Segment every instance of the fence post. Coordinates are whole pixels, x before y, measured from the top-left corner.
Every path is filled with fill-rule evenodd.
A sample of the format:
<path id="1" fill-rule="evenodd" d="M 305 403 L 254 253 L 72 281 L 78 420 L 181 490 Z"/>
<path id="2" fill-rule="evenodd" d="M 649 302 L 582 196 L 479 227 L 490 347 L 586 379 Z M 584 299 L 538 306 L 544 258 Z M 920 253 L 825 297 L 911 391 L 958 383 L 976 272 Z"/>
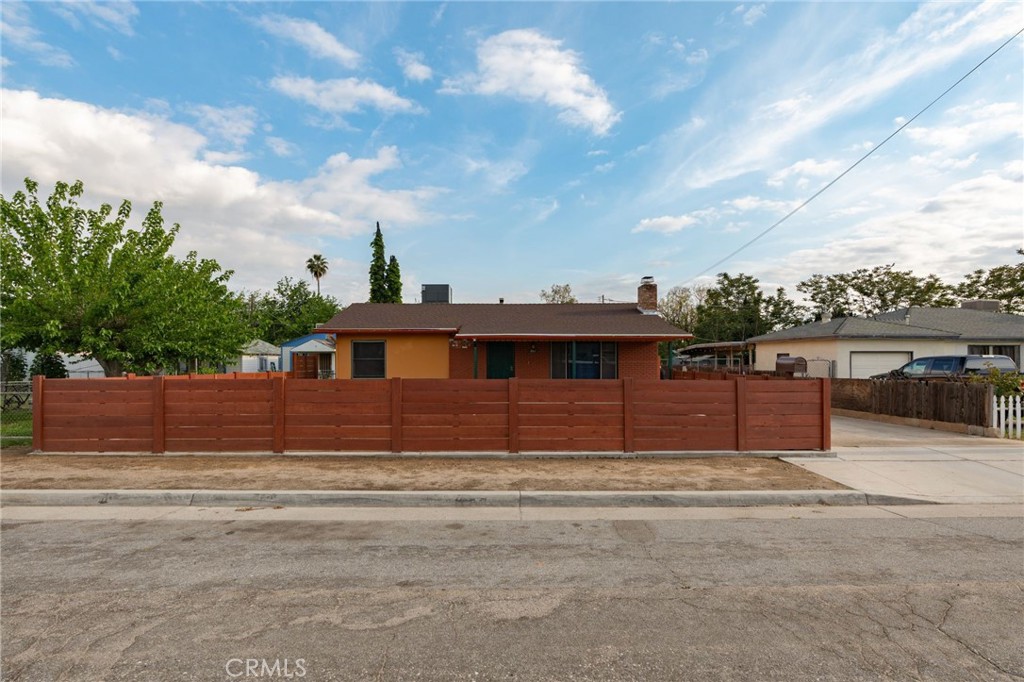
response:
<path id="1" fill-rule="evenodd" d="M 822 422 L 822 451 L 831 450 L 831 392 L 830 379 L 826 378 L 819 379 L 821 386 L 821 392 L 820 392 L 822 404 L 821 408 Z"/>
<path id="2" fill-rule="evenodd" d="M 634 442 L 634 385 L 632 377 L 627 377 L 622 379 L 623 423 L 623 452 L 630 453 L 635 451 Z"/>
<path id="3" fill-rule="evenodd" d="M 987 405 L 987 409 L 990 410 L 990 415 L 987 421 L 989 426 L 997 430 L 999 438 L 1004 436 L 1001 426 L 999 416 L 1001 411 L 1000 410 L 999 399 L 994 395 L 988 396 Z"/>
<path id="4" fill-rule="evenodd" d="M 285 377 L 277 377 L 271 379 L 273 388 L 273 423 L 274 427 L 273 438 L 273 451 L 276 453 L 284 453 L 285 449 Z"/>
<path id="5" fill-rule="evenodd" d="M 1022 403 L 1024 403 L 1024 396 L 1017 395 L 1012 398 L 1013 404 L 1013 413 L 1015 425 L 1015 428 L 1012 434 L 1014 438 L 1020 439 L 1022 434 L 1022 428 L 1024 428 L 1024 424 L 1022 424 Z"/>
<path id="6" fill-rule="evenodd" d="M 513 377 L 508 379 L 508 451 L 511 453 L 519 453 L 519 391 L 518 380 Z"/>
<path id="7" fill-rule="evenodd" d="M 45 377 L 42 375 L 36 375 L 32 377 L 33 385 L 33 449 L 37 451 L 44 451 L 44 436 L 43 432 L 44 424 L 44 383 Z"/>
<path id="8" fill-rule="evenodd" d="M 390 379 L 391 399 L 391 415 L 392 419 L 391 432 L 391 448 L 393 453 L 399 453 L 403 451 L 402 426 L 402 379 L 398 377 Z"/>
<path id="9" fill-rule="evenodd" d="M 152 436 L 151 451 L 157 454 L 165 452 L 165 422 L 164 391 L 165 385 L 163 376 L 155 376 L 151 378 L 153 391 L 152 396 Z"/>
<path id="10" fill-rule="evenodd" d="M 738 377 L 732 382 L 735 388 L 736 414 L 737 451 L 747 451 L 747 414 L 746 379 L 742 377 Z"/>

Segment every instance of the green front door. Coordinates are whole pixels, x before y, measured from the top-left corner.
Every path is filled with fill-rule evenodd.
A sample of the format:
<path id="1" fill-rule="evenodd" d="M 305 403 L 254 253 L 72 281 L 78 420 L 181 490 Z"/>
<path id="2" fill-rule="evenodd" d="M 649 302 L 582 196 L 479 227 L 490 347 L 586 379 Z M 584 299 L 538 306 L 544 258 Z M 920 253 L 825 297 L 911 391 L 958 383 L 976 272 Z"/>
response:
<path id="1" fill-rule="evenodd" d="M 515 357 L 514 344 L 510 342 L 489 342 L 486 348 L 486 360 L 487 368 L 486 379 L 507 379 L 515 376 Z"/>

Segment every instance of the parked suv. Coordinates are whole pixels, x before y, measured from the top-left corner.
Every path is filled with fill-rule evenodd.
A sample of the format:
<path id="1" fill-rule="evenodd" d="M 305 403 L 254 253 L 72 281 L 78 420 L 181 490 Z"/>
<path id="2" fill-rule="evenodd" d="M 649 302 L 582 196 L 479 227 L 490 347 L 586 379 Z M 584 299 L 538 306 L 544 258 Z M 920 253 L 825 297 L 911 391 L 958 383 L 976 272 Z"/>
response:
<path id="1" fill-rule="evenodd" d="M 959 355 L 955 356 L 931 356 L 918 358 L 890 372 L 871 376 L 872 379 L 917 379 L 955 377 L 988 373 L 994 368 L 1004 373 L 1019 371 L 1011 358 L 1000 355 Z"/>

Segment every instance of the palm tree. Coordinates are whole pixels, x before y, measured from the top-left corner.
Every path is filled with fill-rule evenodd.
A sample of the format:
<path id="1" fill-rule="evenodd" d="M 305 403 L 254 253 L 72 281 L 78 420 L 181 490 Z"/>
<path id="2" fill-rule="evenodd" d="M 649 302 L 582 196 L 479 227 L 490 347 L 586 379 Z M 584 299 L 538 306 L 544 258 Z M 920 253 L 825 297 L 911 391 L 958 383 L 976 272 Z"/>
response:
<path id="1" fill-rule="evenodd" d="M 317 285 L 317 295 L 320 296 L 320 279 L 328 272 L 328 261 L 320 254 L 315 254 L 307 260 L 306 265 L 307 269 L 315 280 Z"/>

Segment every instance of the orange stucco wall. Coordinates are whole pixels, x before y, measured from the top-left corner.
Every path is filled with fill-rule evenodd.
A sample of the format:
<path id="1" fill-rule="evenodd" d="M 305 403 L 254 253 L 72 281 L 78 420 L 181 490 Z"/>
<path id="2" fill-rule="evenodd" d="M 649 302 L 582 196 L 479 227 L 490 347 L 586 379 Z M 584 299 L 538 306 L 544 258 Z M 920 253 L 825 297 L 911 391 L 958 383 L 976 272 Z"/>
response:
<path id="1" fill-rule="evenodd" d="M 399 377 L 404 378 L 449 378 L 449 344 L 447 335 L 429 335 L 401 334 L 376 337 L 338 335 L 336 347 L 336 376 L 340 379 L 351 379 L 351 344 L 352 340 L 386 342 L 386 372 L 387 378 Z"/>

